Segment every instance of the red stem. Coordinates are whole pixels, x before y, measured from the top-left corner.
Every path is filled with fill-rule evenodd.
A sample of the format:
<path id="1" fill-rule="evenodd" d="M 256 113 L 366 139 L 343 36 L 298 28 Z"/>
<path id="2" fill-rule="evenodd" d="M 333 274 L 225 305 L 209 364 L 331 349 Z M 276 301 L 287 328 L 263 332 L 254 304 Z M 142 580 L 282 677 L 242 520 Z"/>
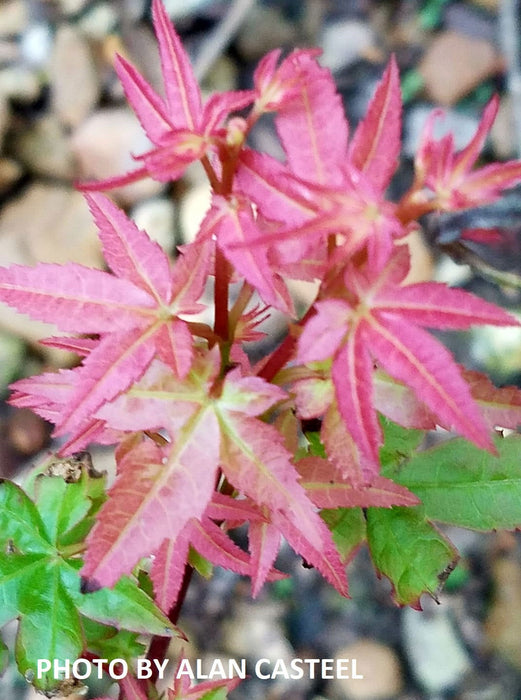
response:
<path id="1" fill-rule="evenodd" d="M 215 275 L 214 298 L 215 319 L 214 324 L 214 333 L 224 341 L 228 341 L 229 337 L 228 312 L 229 296 L 229 267 L 227 261 L 218 245 L 216 245 L 215 260 Z"/>

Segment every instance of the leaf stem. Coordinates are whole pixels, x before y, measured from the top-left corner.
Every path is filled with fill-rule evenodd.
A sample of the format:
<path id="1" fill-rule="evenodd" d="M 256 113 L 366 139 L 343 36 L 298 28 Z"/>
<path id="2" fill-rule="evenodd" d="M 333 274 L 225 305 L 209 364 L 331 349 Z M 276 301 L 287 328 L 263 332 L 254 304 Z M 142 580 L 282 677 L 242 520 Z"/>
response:
<path id="1" fill-rule="evenodd" d="M 225 342 L 229 340 L 228 313 L 229 291 L 229 282 L 230 274 L 228 262 L 219 246 L 216 244 L 215 257 L 215 274 L 214 297 L 214 307 L 215 311 L 214 332 L 218 336 Z"/>
<path id="2" fill-rule="evenodd" d="M 168 614 L 168 618 L 174 626 L 177 624 L 193 573 L 193 567 L 186 563 L 181 588 L 175 604 L 170 610 Z M 161 662 L 166 658 L 169 645 L 171 641 L 169 637 L 157 636 L 153 636 L 147 655 L 149 661 L 156 659 Z M 158 679 L 158 673 L 157 664 L 153 664 L 152 673 L 150 680 L 152 683 L 156 683 Z"/>

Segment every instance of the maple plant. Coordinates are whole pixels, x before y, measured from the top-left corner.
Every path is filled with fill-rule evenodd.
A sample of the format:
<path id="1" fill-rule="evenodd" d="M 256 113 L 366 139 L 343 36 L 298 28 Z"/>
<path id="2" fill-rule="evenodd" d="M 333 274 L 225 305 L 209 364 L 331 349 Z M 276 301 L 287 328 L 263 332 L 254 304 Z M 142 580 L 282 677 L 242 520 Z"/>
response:
<path id="1" fill-rule="evenodd" d="M 14 266 L 0 270 L 0 299 L 35 318 L 54 323 L 64 334 L 41 342 L 77 353 L 78 366 L 16 381 L 10 401 L 14 406 L 28 407 L 54 424 L 60 451 L 33 471 L 23 488 L 5 480 L 0 484 L 0 624 L 19 618 L 15 655 L 19 670 L 44 694 L 64 692 L 65 682 L 50 671 L 36 675 L 37 659 L 127 659 L 131 668 L 139 655 L 163 659 L 194 569 L 208 577 L 214 564 L 251 578 L 252 595 L 283 575 L 274 565 L 283 539 L 345 597 L 349 593 L 345 567 L 363 543 L 368 547 L 377 570 L 391 580 L 395 602 L 419 607 L 421 594 L 436 596 L 459 554 L 434 521 L 483 530 L 521 526 L 521 437 L 515 432 L 521 420 L 521 392 L 514 387 L 496 389 L 485 375 L 459 367 L 447 349 L 425 329 L 465 329 L 474 324 L 517 325 L 515 317 L 467 292 L 434 282 L 408 283 L 411 262 L 406 238 L 424 213 L 460 211 L 497 200 L 505 189 L 521 182 L 521 161 L 475 167 L 498 107 L 497 97 L 489 102 L 475 136 L 463 151 L 455 152 L 452 135 L 435 140 L 430 118 L 416 157 L 414 182 L 397 203 L 385 197 L 400 154 L 401 103 L 398 68 L 392 57 L 361 122 L 352 137 L 332 77 L 317 61 L 318 50 L 272 51 L 256 67 L 253 90 L 215 94 L 204 103 L 185 52 L 160 0 L 153 0 L 153 16 L 164 79 L 164 97 L 157 94 L 131 64 L 117 56 L 115 66 L 128 99 L 152 145 L 133 172 L 82 187 L 99 232 L 108 271 L 90 269 L 79 264 Z M 196 160 L 203 166 L 212 190 L 212 201 L 194 242 L 180 247 L 173 260 L 101 192 L 146 177 L 172 183 Z M 249 148 L 248 134 L 264 114 L 273 112 L 285 162 Z M 274 308 L 287 322 L 287 336 L 254 364 L 247 349 L 263 336 L 263 323 Z M 109 488 L 81 451 L 93 444 L 114 444 L 118 473 Z M 193 688 L 183 681 L 166 691 L 165 699 L 223 697 L 234 684 L 215 681 Z M 315 302 L 299 316 L 286 280 L 315 281 L 317 290 Z M 136 700 L 159 697 L 153 682 L 128 676 L 121 680 L 121 697 Z M 247 524 L 248 552 L 238 546 L 229 533 Z M 444 432 L 445 440 L 422 449 L 428 431 Z M 213 323 L 200 320 L 212 305 Z"/>

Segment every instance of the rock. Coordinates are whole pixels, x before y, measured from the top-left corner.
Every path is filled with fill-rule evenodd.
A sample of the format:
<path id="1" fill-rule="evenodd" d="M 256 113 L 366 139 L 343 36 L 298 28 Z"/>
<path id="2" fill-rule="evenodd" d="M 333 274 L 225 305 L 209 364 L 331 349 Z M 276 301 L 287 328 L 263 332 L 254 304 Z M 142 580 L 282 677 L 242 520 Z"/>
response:
<path id="1" fill-rule="evenodd" d="M 32 23 L 27 27 L 22 36 L 20 42 L 20 48 L 22 56 L 26 63 L 35 68 L 45 68 L 49 60 L 51 53 L 53 41 L 52 31 L 48 23 Z"/>
<path id="2" fill-rule="evenodd" d="M 112 5 L 106 2 L 101 2 L 89 7 L 86 13 L 78 22 L 78 26 L 86 37 L 95 40 L 100 41 L 113 32 L 118 22 L 118 14 L 116 8 Z"/>
<path id="3" fill-rule="evenodd" d="M 100 95 L 100 87 L 98 74 L 88 42 L 72 25 L 63 24 L 58 27 L 52 54 L 49 73 L 51 92 L 52 109 L 62 123 L 68 127 L 77 127 L 93 109 L 97 103 Z"/>
<path id="4" fill-rule="evenodd" d="M 490 132 L 490 137 L 495 154 L 499 160 L 506 160 L 517 157 L 521 154 L 521 141 L 516 139 L 515 123 L 511 96 L 507 94 L 501 97 L 499 109 Z M 521 139 L 521 134 L 518 138 Z M 518 154 L 517 149 L 520 149 Z"/>
<path id="5" fill-rule="evenodd" d="M 28 171 L 36 175 L 68 180 L 72 180 L 76 174 L 76 164 L 70 146 L 69 140 L 62 125 L 54 115 L 48 114 L 33 122 L 19 133 L 14 135 L 12 143 L 13 152 L 17 156 L 18 160 L 24 164 Z"/>
<path id="6" fill-rule="evenodd" d="M 25 355 L 25 345 L 20 339 L 10 334 L 0 332 L 0 396 L 5 396 L 7 392 L 7 388 L 10 382 L 12 382 L 21 371 Z"/>
<path id="7" fill-rule="evenodd" d="M 0 214 L 0 239 L 2 243 L 1 263 L 19 262 L 25 264 L 34 264 L 39 261 L 63 263 L 70 261 L 78 262 L 88 266 L 101 268 L 104 264 L 95 227 L 82 194 L 64 186 L 33 184 L 24 193 L 5 207 Z M 23 259 L 9 260 L 5 251 L 11 247 L 11 241 L 17 241 Z"/>
<path id="8" fill-rule="evenodd" d="M 463 678 L 472 668 L 471 660 L 457 633 L 453 622 L 444 606 L 438 606 L 428 599 L 423 601 L 424 610 L 419 612 L 407 607 L 402 611 L 402 624 L 403 644 L 411 671 L 425 692 L 432 695 L 444 693 L 459 686 Z"/>
<path id="9" fill-rule="evenodd" d="M 453 109 L 447 109 L 434 121 L 433 137 L 437 140 L 446 134 L 452 132 L 456 150 L 460 150 L 468 144 L 474 135 L 479 123 L 480 115 L 457 111 Z M 419 146 L 424 127 L 433 110 L 432 105 L 424 104 L 413 105 L 406 113 L 404 125 L 403 154 L 413 159 Z"/>
<path id="10" fill-rule="evenodd" d="M 201 223 L 210 206 L 211 196 L 211 190 L 208 183 L 203 182 L 191 188 L 182 198 L 180 204 L 180 212 L 179 219 L 181 243 L 189 243 L 194 241 L 199 229 Z"/>
<path id="11" fill-rule="evenodd" d="M 473 328 L 470 330 L 472 342 L 471 349 L 472 362 L 494 376 L 495 381 L 511 381 L 512 377 L 521 371 L 521 328 L 517 326 L 501 327 L 482 326 Z"/>
<path id="12" fill-rule="evenodd" d="M 8 419 L 6 427 L 6 438 L 9 446 L 19 454 L 28 457 L 36 454 L 45 447 L 48 443 L 50 435 L 50 425 L 40 417 L 27 408 L 23 408 L 14 410 Z"/>
<path id="13" fill-rule="evenodd" d="M 0 266 L 14 263 L 30 265 L 40 261 L 61 263 L 72 261 L 95 267 L 102 267 L 103 261 L 95 228 L 82 195 L 69 188 L 51 185 L 36 184 L 31 186 L 20 196 L 4 207 L 0 215 Z M 56 329 L 53 325 L 34 321 L 6 306 L 0 308 L 0 327 L 19 336 L 38 348 L 52 363 L 61 364 L 71 361 L 69 353 L 37 345 L 39 339 L 56 334 Z"/>
<path id="14" fill-rule="evenodd" d="M 361 58 L 367 53 L 374 50 L 375 40 L 374 34 L 370 26 L 365 22 L 354 20 L 346 20 L 327 24 L 323 28 L 319 41 L 319 46 L 323 49 L 323 53 L 319 60 L 321 64 L 334 72 L 340 71 Z"/>
<path id="15" fill-rule="evenodd" d="M 175 209 L 172 201 L 165 198 L 156 198 L 143 201 L 131 211 L 131 216 L 138 227 L 146 231 L 153 240 L 160 244 L 163 249 L 167 252 L 172 252 L 175 242 Z"/>
<path id="16" fill-rule="evenodd" d="M 285 18 L 281 9 L 274 6 L 265 6 L 255 3 L 248 13 L 245 21 L 239 31 L 236 42 L 241 56 L 248 61 L 256 61 L 269 51 L 276 48 L 295 45 L 297 38 L 296 26 Z"/>
<path id="17" fill-rule="evenodd" d="M 262 649 L 262 657 L 275 661 L 282 658 L 289 663 L 294 655 L 292 648 L 285 636 L 280 622 L 281 608 L 275 603 L 241 601 L 236 607 L 232 615 L 223 624 L 223 648 L 236 658 L 248 658 L 258 660 L 258 651 Z"/>
<path id="18" fill-rule="evenodd" d="M 497 28 L 496 23 L 490 21 L 490 17 L 488 14 L 473 8 L 468 4 L 459 2 L 453 5 L 449 5 L 444 13 L 444 24 L 445 28 L 478 39 L 484 39 L 488 41 L 492 44 L 495 44 L 497 37 Z"/>
<path id="19" fill-rule="evenodd" d="M 395 696 L 401 692 L 403 684 L 403 674 L 398 657 L 392 648 L 371 639 L 360 639 L 339 650 L 336 655 L 336 659 L 349 659 L 348 674 L 351 678 L 336 678 L 329 683 L 331 695 L 339 700 L 384 700 Z"/>
<path id="20" fill-rule="evenodd" d="M 4 0 L 0 5 L 0 36 L 4 37 L 20 34 L 26 26 L 28 19 L 28 4 L 22 0 Z"/>
<path id="21" fill-rule="evenodd" d="M 501 58 L 493 45 L 487 40 L 472 38 L 463 34 L 448 30 L 439 33 L 428 47 L 418 67 L 418 71 L 423 78 L 427 94 L 433 101 L 442 105 L 450 106 L 466 95 L 482 82 L 500 71 L 502 67 Z"/>
<path id="22" fill-rule="evenodd" d="M 520 641 L 521 619 L 521 565 L 514 551 L 499 557 L 493 562 L 492 571 L 494 586 L 494 592 L 492 601 L 485 624 L 485 629 L 491 649 L 498 653 L 516 668 L 521 670 L 521 648 Z"/>
<path id="23" fill-rule="evenodd" d="M 0 195 L 2 195 L 9 191 L 22 176 L 22 169 L 17 161 L 9 158 L 0 158 Z"/>
<path id="24" fill-rule="evenodd" d="M 75 130 L 71 138 L 71 148 L 78 160 L 81 179 L 97 180 L 122 175 L 139 167 L 131 154 L 140 154 L 150 149 L 151 145 L 134 115 L 126 108 L 102 109 L 94 113 Z M 158 195 L 165 185 L 147 178 L 125 186 L 112 190 L 110 195 L 122 204 L 132 204 L 144 198 Z"/>
<path id="25" fill-rule="evenodd" d="M 494 12 L 498 11 L 499 5 L 501 0 L 471 0 L 469 1 L 478 6 Z"/>
<path id="26" fill-rule="evenodd" d="M 42 86 L 38 77 L 34 71 L 23 65 L 19 64 L 13 64 L 0 70 L 0 99 L 3 97 L 24 103 L 28 103 L 35 102 L 40 95 Z"/>
<path id="27" fill-rule="evenodd" d="M 7 99 L 4 96 L 0 95 L 0 151 L 2 148 L 5 134 L 9 126 L 10 118 L 10 111 Z"/>

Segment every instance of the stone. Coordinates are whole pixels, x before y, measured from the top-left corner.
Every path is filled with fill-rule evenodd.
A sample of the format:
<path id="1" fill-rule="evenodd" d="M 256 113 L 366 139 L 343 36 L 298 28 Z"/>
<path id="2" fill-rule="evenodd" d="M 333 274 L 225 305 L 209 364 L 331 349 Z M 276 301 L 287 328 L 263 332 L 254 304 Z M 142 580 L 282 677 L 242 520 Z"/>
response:
<path id="1" fill-rule="evenodd" d="M 423 79 L 427 95 L 436 103 L 447 106 L 452 105 L 469 93 L 483 81 L 493 76 L 502 70 L 502 61 L 494 46 L 486 40 L 474 38 L 449 30 L 445 30 L 436 35 L 428 47 L 418 66 L 418 71 Z"/>
<path id="2" fill-rule="evenodd" d="M 403 686 L 403 674 L 397 654 L 391 647 L 370 639 L 360 639 L 342 648 L 336 654 L 336 659 L 349 659 L 349 678 L 336 678 L 329 682 L 332 697 L 342 700 L 386 700 L 399 694 Z M 363 676 L 363 678 L 355 678 L 355 670 L 357 675 Z"/>
<path id="3" fill-rule="evenodd" d="M 256 2 L 252 7 L 239 31 L 236 42 L 239 52 L 244 59 L 251 61 L 256 61 L 269 51 L 276 48 L 295 45 L 297 38 L 296 26 L 285 18 L 281 9 L 274 6 L 263 6 Z"/>
<path id="4" fill-rule="evenodd" d="M 38 176 L 44 176 L 71 181 L 76 175 L 76 164 L 70 146 L 69 139 L 64 128 L 55 115 L 47 114 L 41 118 L 31 123 L 29 127 L 14 135 L 12 141 L 13 152 L 21 163 L 26 167 L 29 172 Z"/>
<path id="5" fill-rule="evenodd" d="M 28 4 L 23 0 L 4 0 L 0 4 L 0 36 L 8 36 L 17 35 L 21 33 L 25 27 L 28 21 Z"/>
<path id="6" fill-rule="evenodd" d="M 374 49 L 375 41 L 373 30 L 367 23 L 356 20 L 346 20 L 327 24 L 323 28 L 319 41 L 319 46 L 323 49 L 323 53 L 319 60 L 322 65 L 328 68 L 333 72 L 338 72 L 361 58 L 367 53 Z"/>
<path id="7" fill-rule="evenodd" d="M 20 339 L 8 333 L 0 332 L 0 395 L 5 397 L 9 383 L 12 382 L 21 371 L 25 355 L 25 345 Z"/>
<path id="8" fill-rule="evenodd" d="M 521 618 L 521 565 L 514 551 L 496 558 L 492 566 L 492 571 L 494 590 L 492 601 L 485 624 L 485 630 L 491 650 L 499 654 L 519 670 L 521 666 L 521 649 L 520 640 Z"/>
<path id="9" fill-rule="evenodd" d="M 175 242 L 175 207 L 171 200 L 164 198 L 152 198 L 144 201 L 137 205 L 131 212 L 131 217 L 139 228 L 146 231 L 151 238 L 155 241 L 169 254 L 173 249 Z"/>
<path id="10" fill-rule="evenodd" d="M 2 195 L 9 191 L 22 176 L 23 172 L 21 166 L 17 161 L 10 158 L 0 158 L 0 195 Z"/>
<path id="11" fill-rule="evenodd" d="M 501 97 L 500 103 L 497 115 L 490 132 L 490 138 L 495 154 L 502 161 L 521 156 L 521 132 L 516 140 L 515 122 L 511 95 L 507 94 Z"/>
<path id="12" fill-rule="evenodd" d="M 118 23 L 118 15 L 116 7 L 106 2 L 102 3 L 97 3 L 89 8 L 86 14 L 79 20 L 78 25 L 84 35 L 92 40 L 101 41 L 108 35 L 115 31 Z"/>
<path id="13" fill-rule="evenodd" d="M 5 98 L 11 99 L 23 103 L 31 103 L 36 101 L 40 95 L 42 86 L 36 72 L 21 64 L 13 64 L 0 70 L 0 99 Z"/>
<path id="14" fill-rule="evenodd" d="M 24 193 L 4 207 L 0 215 L 0 238 L 2 242 L 1 265 L 16 262 L 24 264 L 34 264 L 39 261 L 62 263 L 73 261 L 92 267 L 102 268 L 104 264 L 96 229 L 82 195 L 69 187 L 44 184 L 32 184 Z M 10 247 L 10 241 L 17 241 L 20 251 L 17 256 L 23 259 L 9 259 L 5 251 Z"/>
<path id="15" fill-rule="evenodd" d="M 194 241 L 199 230 L 199 228 L 210 206 L 211 198 L 211 190 L 208 182 L 203 182 L 191 188 L 181 199 L 179 220 L 181 243 L 190 243 Z"/>
<path id="16" fill-rule="evenodd" d="M 71 148 L 78 161 L 80 179 L 98 180 L 122 175 L 140 166 L 131 156 L 145 152 L 152 147 L 138 121 L 128 108 L 113 108 L 96 111 L 81 124 L 73 133 L 71 139 Z M 160 193 L 164 187 L 163 183 L 147 178 L 111 191 L 111 196 L 120 203 L 129 205 L 147 197 L 151 197 Z"/>
<path id="17" fill-rule="evenodd" d="M 53 38 L 50 25 L 45 22 L 32 23 L 27 27 L 20 40 L 20 48 L 22 57 L 30 66 L 38 68 L 46 69 L 51 53 L 53 42 Z"/>
<path id="18" fill-rule="evenodd" d="M 471 660 L 457 632 L 455 624 L 445 606 L 439 606 L 429 599 L 422 600 L 423 610 L 418 611 L 405 607 L 402 612 L 402 625 L 403 645 L 411 671 L 419 684 L 429 696 L 440 695 L 458 687 L 466 674 L 472 670 Z"/>
<path id="19" fill-rule="evenodd" d="M 19 264 L 32 265 L 40 261 L 62 263 L 72 261 L 95 267 L 101 267 L 103 263 L 95 226 L 91 218 L 86 204 L 81 194 L 67 187 L 53 185 L 33 184 L 21 195 L 4 207 L 0 214 L 0 265 Z M 41 346 L 37 342 L 42 338 L 57 334 L 57 329 L 51 324 L 35 321 L 3 304 L 0 308 L 0 328 L 15 334 L 37 348 L 52 364 L 62 365 L 72 361 L 72 354 Z"/>
<path id="20" fill-rule="evenodd" d="M 454 138 L 455 150 L 461 150 L 470 142 L 478 127 L 481 114 L 473 114 L 452 109 L 447 109 L 434 121 L 433 136 L 437 141 L 447 133 L 452 133 Z M 403 154 L 412 159 L 414 158 L 419 146 L 425 124 L 433 111 L 433 106 L 424 103 L 411 106 L 404 116 L 404 135 L 402 148 Z"/>
<path id="21" fill-rule="evenodd" d="M 95 64 L 88 42 L 72 25 L 62 24 L 58 28 L 51 58 L 49 73 L 52 109 L 64 125 L 68 127 L 77 127 L 94 108 L 98 101 L 101 89 Z"/>

